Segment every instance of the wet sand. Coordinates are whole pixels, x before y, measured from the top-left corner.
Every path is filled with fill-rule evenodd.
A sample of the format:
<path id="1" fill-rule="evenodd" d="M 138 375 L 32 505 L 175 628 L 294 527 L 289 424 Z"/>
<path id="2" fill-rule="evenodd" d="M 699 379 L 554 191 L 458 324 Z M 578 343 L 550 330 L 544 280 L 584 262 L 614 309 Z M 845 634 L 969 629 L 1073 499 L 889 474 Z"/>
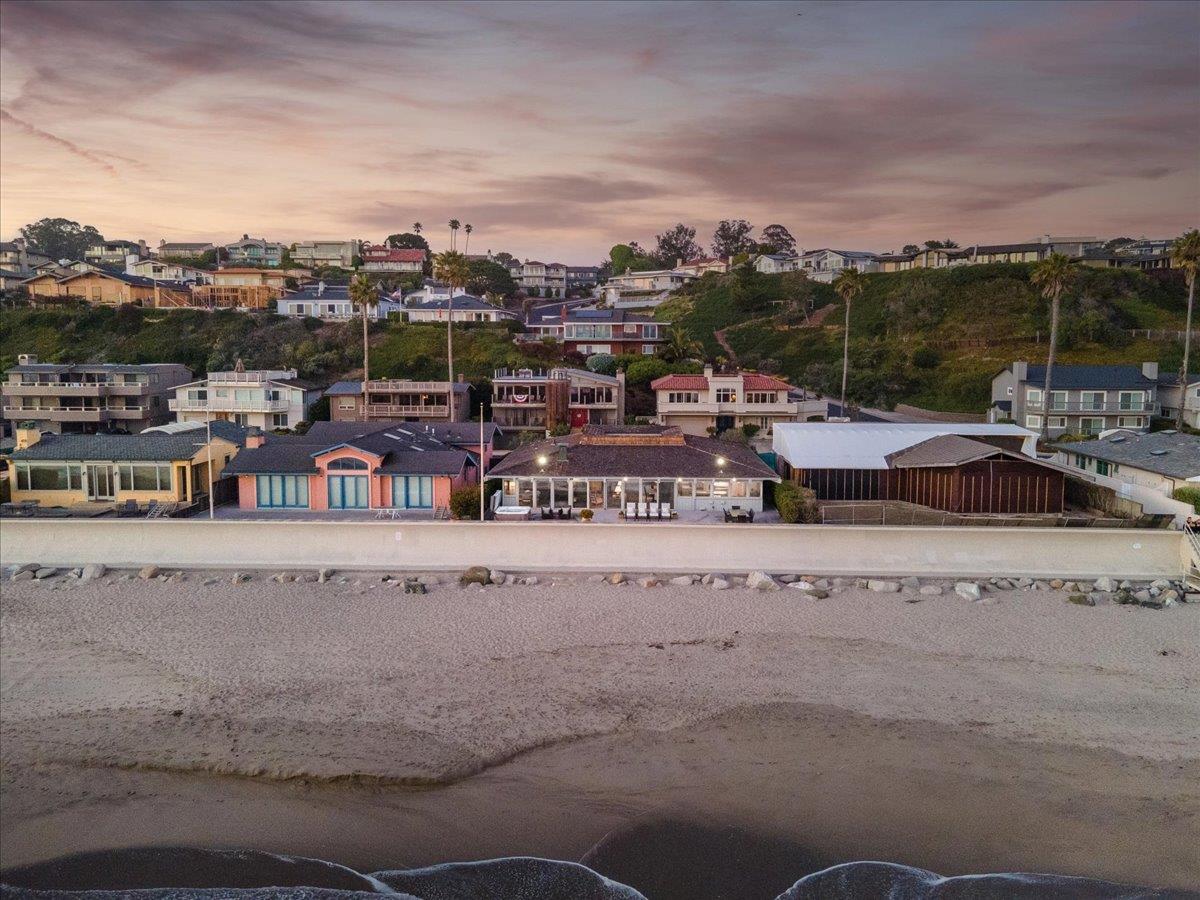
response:
<path id="1" fill-rule="evenodd" d="M 810 869 L 848 860 L 887 859 L 943 872 L 1049 871 L 1176 887 L 1200 886 L 1200 765 L 1197 661 L 1200 609 L 1075 608 L 1058 595 L 1000 591 L 986 606 L 947 596 L 907 605 L 899 596 L 848 590 L 816 602 L 789 592 L 621 587 L 580 583 L 463 591 L 447 586 L 413 599 L 390 587 L 204 583 L 199 575 L 179 585 L 131 582 L 61 588 L 4 584 L 1 610 L 3 687 L 0 864 L 10 866 L 80 850 L 153 844 L 247 847 L 330 859 L 362 870 L 516 854 L 581 860 L 653 897 L 685 896 L 686 876 L 713 863 L 700 832 L 737 851 L 720 857 L 748 884 L 777 893 Z"/>

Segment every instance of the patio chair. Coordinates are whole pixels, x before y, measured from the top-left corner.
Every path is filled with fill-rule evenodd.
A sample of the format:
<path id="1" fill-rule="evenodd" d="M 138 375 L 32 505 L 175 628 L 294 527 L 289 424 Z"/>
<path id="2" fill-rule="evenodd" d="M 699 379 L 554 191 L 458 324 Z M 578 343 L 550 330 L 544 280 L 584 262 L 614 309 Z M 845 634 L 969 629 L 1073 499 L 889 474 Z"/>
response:
<path id="1" fill-rule="evenodd" d="M 549 508 L 539 508 L 541 520 L 553 519 L 553 510 Z"/>
<path id="2" fill-rule="evenodd" d="M 662 503 L 659 508 L 660 518 L 669 520 L 675 517 L 675 513 L 669 503 Z"/>
<path id="3" fill-rule="evenodd" d="M 658 502 L 648 504 L 648 513 L 649 517 L 659 520 L 662 520 L 661 506 Z"/>
<path id="4" fill-rule="evenodd" d="M 558 518 L 561 520 L 571 520 L 571 511 L 566 508 L 558 508 Z"/>
<path id="5" fill-rule="evenodd" d="M 753 523 L 754 519 L 754 510 L 748 509 L 746 512 L 748 522 Z"/>
<path id="6" fill-rule="evenodd" d="M 730 510 L 726 509 L 723 512 L 723 516 L 724 522 L 728 523 L 733 521 L 733 517 Z"/>
<path id="7" fill-rule="evenodd" d="M 648 504 L 642 502 L 637 503 L 638 517 L 641 518 L 649 518 Z"/>
<path id="8" fill-rule="evenodd" d="M 626 503 L 625 519 L 637 519 L 638 517 L 637 503 Z"/>

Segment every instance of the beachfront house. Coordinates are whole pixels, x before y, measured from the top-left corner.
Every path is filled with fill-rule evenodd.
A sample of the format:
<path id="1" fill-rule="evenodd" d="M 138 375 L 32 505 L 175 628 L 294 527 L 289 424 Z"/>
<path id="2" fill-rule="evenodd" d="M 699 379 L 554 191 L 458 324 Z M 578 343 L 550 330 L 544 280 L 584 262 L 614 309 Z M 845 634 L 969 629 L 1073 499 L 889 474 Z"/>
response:
<path id="1" fill-rule="evenodd" d="M 1183 406 L 1183 423 L 1191 428 L 1200 428 L 1200 374 L 1191 374 L 1187 376 L 1181 388 L 1179 373 L 1164 373 L 1158 375 L 1157 400 L 1160 416 L 1174 423 L 1180 406 Z"/>
<path id="2" fill-rule="evenodd" d="M 330 400 L 330 418 L 334 421 L 464 422 L 468 419 L 470 386 L 460 374 L 459 380 L 453 383 L 441 381 L 415 381 L 404 379 L 373 379 L 367 382 L 365 393 L 362 381 L 338 381 L 323 392 Z"/>
<path id="3" fill-rule="evenodd" d="M 963 514 L 1060 513 L 1064 507 L 1065 473 L 1062 467 L 1042 462 L 1036 455 L 1036 433 L 1015 425 L 972 423 L 780 423 L 774 428 L 773 447 L 781 473 L 794 483 L 813 490 L 818 501 L 900 502 Z"/>
<path id="4" fill-rule="evenodd" d="M 580 428 L 586 425 L 621 425 L 625 419 L 625 376 L 623 370 L 614 377 L 576 368 L 558 367 L 547 371 L 530 369 L 496 370 L 493 377 L 492 414 L 495 421 L 507 430 L 555 430 L 561 427 Z"/>
<path id="5" fill-rule="evenodd" d="M 452 491 L 477 482 L 477 463 L 469 453 L 407 424 L 394 424 L 379 428 L 364 426 L 356 434 L 328 433 L 321 429 L 302 435 L 248 434 L 245 447 L 227 466 L 224 473 L 237 478 L 239 507 L 243 510 L 330 511 L 362 510 L 413 511 L 430 518 L 446 516 Z"/>
<path id="6" fill-rule="evenodd" d="M 1200 437 L 1171 430 L 1149 433 L 1126 430 L 1107 432 L 1101 439 L 1057 444 L 1057 461 L 1086 473 L 1115 481 L 1103 483 L 1116 487 L 1120 493 L 1130 495 L 1135 492 L 1129 490 L 1121 491 L 1121 486 L 1140 487 L 1168 497 L 1179 488 L 1200 486 Z"/>
<path id="7" fill-rule="evenodd" d="M 298 379 L 296 369 L 245 371 L 240 361 L 233 371 L 209 372 L 206 378 L 178 386 L 169 404 L 178 421 L 230 421 L 242 427 L 257 427 L 261 429 L 293 429 L 300 421 L 306 421 L 310 407 L 320 395 L 320 391 Z"/>
<path id="8" fill-rule="evenodd" d="M 1143 362 L 1140 367 L 1135 365 L 1058 365 L 1054 367 L 1051 385 L 1052 397 L 1047 405 L 1045 397 L 1045 366 L 1018 361 L 1011 364 L 992 378 L 992 401 L 988 416 L 990 422 L 1008 420 L 1035 431 L 1042 431 L 1044 415 L 1049 415 L 1049 432 L 1053 437 L 1064 434 L 1094 435 L 1113 428 L 1147 430 L 1156 411 L 1159 372 L 1157 362 Z"/>
<path id="9" fill-rule="evenodd" d="M 706 366 L 701 375 L 679 374 L 667 375 L 650 383 L 656 398 L 656 423 L 677 426 L 690 435 L 718 434 L 731 429 L 749 427 L 768 435 L 777 422 L 793 422 L 802 418 L 802 413 L 811 410 L 815 416 L 825 405 L 790 398 L 791 385 L 771 376 L 743 372 L 715 373 L 711 366 Z"/>
<path id="10" fill-rule="evenodd" d="M 614 515 L 628 512 L 628 504 L 662 504 L 679 513 L 722 511 L 736 507 L 757 512 L 762 511 L 766 483 L 780 480 L 774 471 L 748 446 L 683 433 L 679 428 L 659 426 L 586 426 L 579 432 L 517 447 L 487 473 L 488 480 L 497 479 L 502 487 L 497 505 L 506 508 L 611 511 Z"/>
<path id="11" fill-rule="evenodd" d="M 88 503 L 137 504 L 190 504 L 198 501 L 210 491 L 209 459 L 216 474 L 239 452 L 236 435 L 215 430 L 209 443 L 206 429 L 193 429 L 176 433 L 42 435 L 37 429 L 16 429 L 16 447 L 7 462 L 12 503 L 35 504 L 40 507 L 66 507 Z"/>

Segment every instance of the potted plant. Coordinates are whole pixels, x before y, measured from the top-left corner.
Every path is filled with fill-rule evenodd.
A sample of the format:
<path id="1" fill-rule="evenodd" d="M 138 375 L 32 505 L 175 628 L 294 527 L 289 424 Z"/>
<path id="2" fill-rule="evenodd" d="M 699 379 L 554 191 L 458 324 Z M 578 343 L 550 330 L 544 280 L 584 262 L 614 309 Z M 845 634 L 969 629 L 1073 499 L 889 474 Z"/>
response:
<path id="1" fill-rule="evenodd" d="M 581 521 L 586 523 L 591 521 L 594 515 L 594 511 L 588 507 L 580 510 L 579 516 Z"/>

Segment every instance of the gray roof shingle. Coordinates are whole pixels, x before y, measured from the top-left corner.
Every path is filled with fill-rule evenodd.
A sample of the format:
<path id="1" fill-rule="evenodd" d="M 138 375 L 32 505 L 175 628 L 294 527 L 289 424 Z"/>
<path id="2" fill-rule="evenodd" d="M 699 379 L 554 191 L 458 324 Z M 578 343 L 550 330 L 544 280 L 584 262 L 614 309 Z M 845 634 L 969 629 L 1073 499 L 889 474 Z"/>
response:
<path id="1" fill-rule="evenodd" d="M 1164 475 L 1173 478 L 1188 479 L 1200 476 L 1200 437 L 1173 431 L 1143 433 L 1121 430 L 1101 439 L 1059 444 L 1055 445 L 1056 449 Z"/>
<path id="2" fill-rule="evenodd" d="M 1052 390 L 1142 389 L 1153 388 L 1157 380 L 1148 378 L 1144 375 L 1140 366 L 1134 365 L 1055 365 L 1052 379 Z M 1030 364 L 1027 371 L 1026 383 L 1036 386 L 1045 382 L 1045 365 Z"/>
<path id="3" fill-rule="evenodd" d="M 43 436 L 34 446 L 12 452 L 12 460 L 84 460 L 107 461 L 166 461 L 188 459 L 206 445 L 205 431 L 198 430 L 173 434 L 153 433 L 127 435 L 111 434 L 64 434 Z"/>

